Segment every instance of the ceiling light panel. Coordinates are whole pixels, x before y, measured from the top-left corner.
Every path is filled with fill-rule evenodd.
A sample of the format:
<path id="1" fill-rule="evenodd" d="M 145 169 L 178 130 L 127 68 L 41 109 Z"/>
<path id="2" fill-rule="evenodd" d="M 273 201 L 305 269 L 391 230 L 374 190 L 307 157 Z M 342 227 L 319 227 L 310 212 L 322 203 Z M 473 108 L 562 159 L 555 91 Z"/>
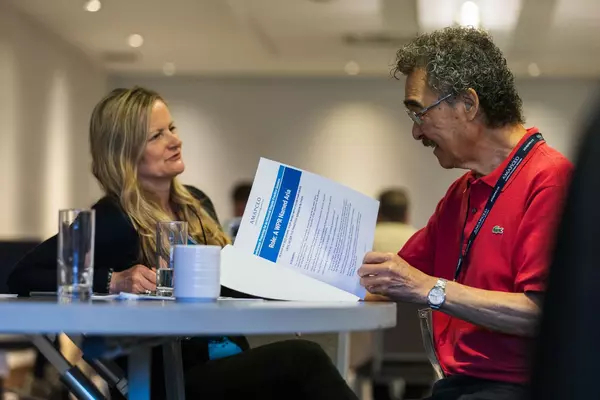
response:
<path id="1" fill-rule="evenodd" d="M 417 7 L 417 12 L 420 31 L 425 32 L 429 32 L 459 23 L 463 6 L 466 0 L 418 0 Z M 471 2 L 476 4 L 479 8 L 480 27 L 487 30 L 506 31 L 510 31 L 514 29 L 518 20 L 521 9 L 521 0 L 475 0 Z"/>

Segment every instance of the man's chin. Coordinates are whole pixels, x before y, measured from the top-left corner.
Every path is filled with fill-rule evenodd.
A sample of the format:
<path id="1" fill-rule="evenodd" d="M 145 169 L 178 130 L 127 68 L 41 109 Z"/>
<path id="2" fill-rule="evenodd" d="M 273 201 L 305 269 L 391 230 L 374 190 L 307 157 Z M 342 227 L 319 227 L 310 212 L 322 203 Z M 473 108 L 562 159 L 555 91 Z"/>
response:
<path id="1" fill-rule="evenodd" d="M 438 160 L 438 162 L 442 168 L 447 169 L 452 169 L 455 167 L 453 163 L 449 160 L 445 159 L 444 157 L 440 157 L 438 154 L 435 155 Z"/>

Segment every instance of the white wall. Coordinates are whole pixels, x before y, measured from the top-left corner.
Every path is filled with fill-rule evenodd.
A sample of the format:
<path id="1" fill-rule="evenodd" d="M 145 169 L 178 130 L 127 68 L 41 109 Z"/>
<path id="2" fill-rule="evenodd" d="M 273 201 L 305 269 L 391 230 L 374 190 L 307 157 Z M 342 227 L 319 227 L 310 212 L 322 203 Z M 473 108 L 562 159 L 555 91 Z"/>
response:
<path id="1" fill-rule="evenodd" d="M 211 196 L 222 219 L 231 216 L 228 196 L 232 186 L 240 179 L 253 177 L 260 156 L 267 157 L 332 178 L 373 197 L 386 186 L 401 185 L 409 188 L 413 202 L 412 221 L 417 226 L 423 226 L 449 185 L 462 172 L 442 170 L 431 151 L 412 139 L 410 121 L 403 110 L 403 83 L 390 79 L 197 79 L 183 78 L 149 79 L 115 78 L 110 83 L 114 86 L 142 85 L 159 91 L 168 101 L 184 142 L 184 159 L 187 167 L 182 177 L 184 182 L 198 186 Z M 569 156 L 574 143 L 581 110 L 596 91 L 597 82 L 573 80 L 554 81 L 532 80 L 519 83 L 528 123 L 539 127 L 550 144 Z"/>
<path id="2" fill-rule="evenodd" d="M 373 196 L 385 186 L 402 185 L 410 189 L 413 202 L 412 220 L 417 227 L 424 224 L 449 184 L 461 171 L 443 171 L 429 150 L 412 140 L 409 120 L 402 109 L 403 83 L 390 79 L 283 79 L 114 78 L 108 86 L 104 72 L 78 50 L 67 44 L 42 27 L 0 3 L 0 239 L 19 237 L 47 237 L 56 231 L 57 209 L 89 206 L 101 194 L 91 174 L 88 144 L 88 118 L 95 103 L 111 86 L 140 84 L 159 90 L 169 101 L 183 137 L 187 168 L 182 180 L 202 188 L 213 198 L 222 220 L 231 216 L 228 194 L 236 181 L 252 178 L 260 155 L 324 175 Z M 532 80 L 519 83 L 529 123 L 539 126 L 550 144 L 569 155 L 574 142 L 580 115 L 597 88 L 596 81 L 570 80 Z"/>
<path id="3" fill-rule="evenodd" d="M 55 233 L 57 228 L 57 210 L 61 208 L 89 206 L 100 193 L 89 171 L 90 160 L 88 147 L 87 126 L 92 107 L 106 90 L 106 77 L 104 72 L 95 65 L 82 53 L 0 1 L 0 227 L 0 239 L 21 237 L 42 238 Z"/>

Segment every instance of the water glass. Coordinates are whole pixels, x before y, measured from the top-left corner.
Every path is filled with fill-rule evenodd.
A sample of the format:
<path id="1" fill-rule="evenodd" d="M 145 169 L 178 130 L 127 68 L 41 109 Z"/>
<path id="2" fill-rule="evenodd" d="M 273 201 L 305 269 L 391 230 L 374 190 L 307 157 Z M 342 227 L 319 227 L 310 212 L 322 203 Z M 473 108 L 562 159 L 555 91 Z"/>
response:
<path id="1" fill-rule="evenodd" d="M 59 303 L 81 302 L 87 302 L 91 300 L 93 280 L 94 258 L 95 216 L 95 210 L 87 209 L 68 209 L 59 211 L 59 222 L 58 245 L 57 264 L 58 268 L 57 277 L 58 286 L 57 290 Z"/>
<path id="2" fill-rule="evenodd" d="M 187 245 L 188 239 L 188 230 L 187 223 L 182 221 L 171 221 L 167 222 L 159 222 L 157 226 L 157 261 L 156 265 L 157 275 L 157 289 L 156 294 L 159 296 L 173 296 L 173 279 L 174 257 L 174 246 L 179 245 Z"/>

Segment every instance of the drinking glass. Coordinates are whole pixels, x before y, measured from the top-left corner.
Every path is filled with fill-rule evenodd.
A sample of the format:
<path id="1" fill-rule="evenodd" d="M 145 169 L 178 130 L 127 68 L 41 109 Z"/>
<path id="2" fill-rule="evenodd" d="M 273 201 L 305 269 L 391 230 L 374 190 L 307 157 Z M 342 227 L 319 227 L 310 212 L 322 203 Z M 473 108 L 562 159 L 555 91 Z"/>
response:
<path id="1" fill-rule="evenodd" d="M 182 221 L 171 221 L 167 222 L 159 222 L 157 228 L 157 265 L 156 263 L 157 277 L 156 281 L 157 287 L 156 296 L 173 296 L 173 272 L 174 264 L 173 260 L 174 252 L 174 246 L 179 245 L 187 245 L 188 239 L 188 230 L 187 223 Z"/>
<path id="2" fill-rule="evenodd" d="M 94 257 L 95 215 L 95 210 L 87 209 L 67 209 L 59 211 L 59 224 L 57 264 L 58 299 L 60 303 L 87 302 L 91 300 L 93 279 Z"/>

